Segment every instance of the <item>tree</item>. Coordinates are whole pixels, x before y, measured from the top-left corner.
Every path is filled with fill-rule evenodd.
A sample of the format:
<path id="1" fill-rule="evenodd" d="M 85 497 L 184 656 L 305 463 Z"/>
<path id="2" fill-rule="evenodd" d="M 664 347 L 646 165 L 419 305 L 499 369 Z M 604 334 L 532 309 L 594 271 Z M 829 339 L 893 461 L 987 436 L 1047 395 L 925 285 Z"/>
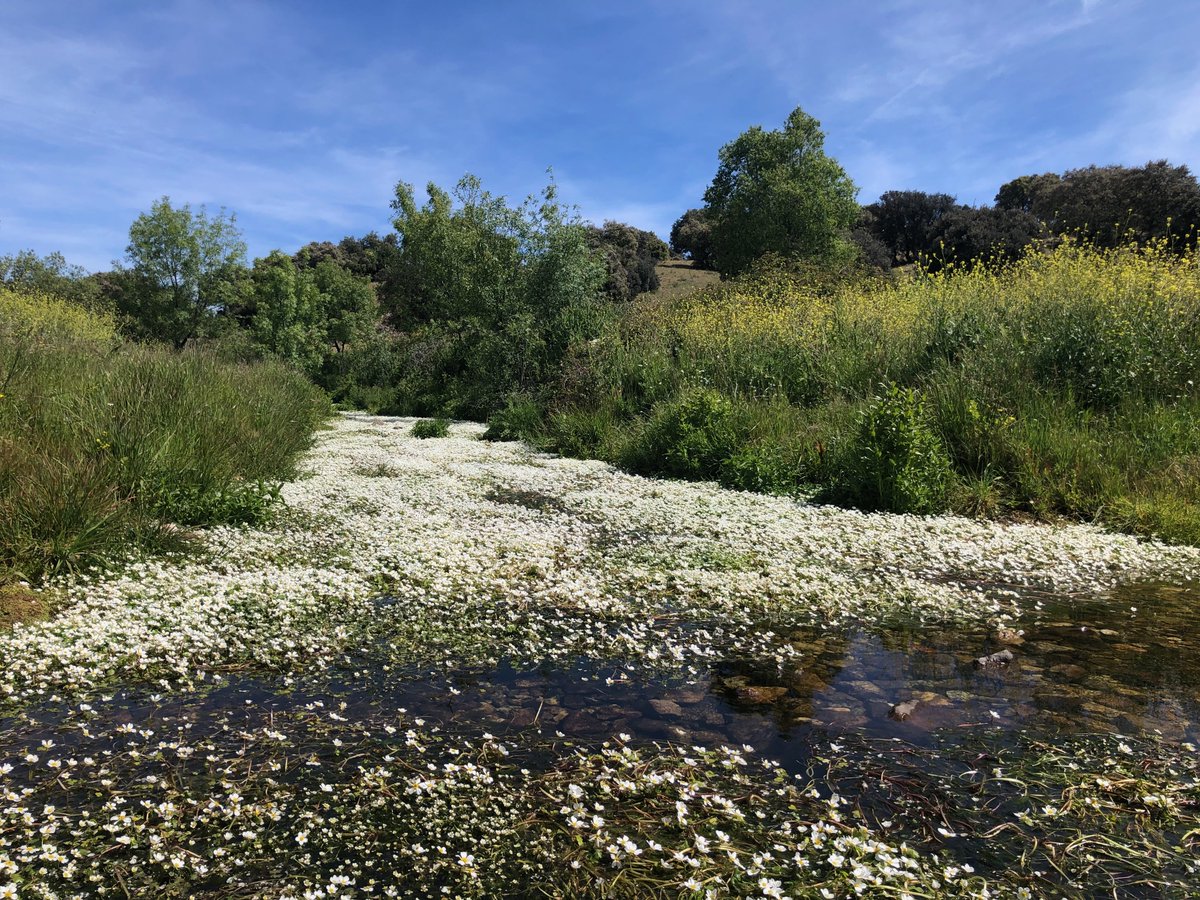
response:
<path id="1" fill-rule="evenodd" d="M 252 276 L 254 307 L 252 331 L 257 342 L 273 354 L 311 373 L 318 371 L 325 354 L 326 330 L 321 301 L 311 271 L 298 269 L 290 256 L 276 249 L 266 257 L 255 260 Z"/>
<path id="2" fill-rule="evenodd" d="M 691 259 L 696 267 L 703 269 L 713 269 L 712 226 L 705 209 L 688 209 L 673 225 L 670 235 L 670 249 L 674 252 Z"/>
<path id="3" fill-rule="evenodd" d="M 398 234 L 388 234 L 384 237 L 372 232 L 360 238 L 351 236 L 344 237 L 337 245 L 328 241 L 311 243 L 300 249 L 294 257 L 298 267 L 315 269 L 322 261 L 331 260 L 353 276 L 368 279 L 381 303 L 386 306 L 391 305 L 389 299 L 397 290 L 397 265 L 400 252 Z"/>
<path id="4" fill-rule="evenodd" d="M 1051 173 L 1022 176 L 1001 186 L 994 199 L 995 205 L 999 208 L 1033 213 L 1048 224 L 1054 211 L 1049 208 L 1051 204 L 1050 195 L 1061 181 L 1061 176 Z"/>
<path id="5" fill-rule="evenodd" d="M 607 220 L 602 227 L 587 226 L 588 245 L 600 254 L 605 262 L 608 274 L 604 287 L 604 294 L 612 301 L 627 301 L 642 293 L 657 290 L 660 283 L 655 264 L 669 256 L 669 248 L 657 235 L 623 223 Z"/>
<path id="6" fill-rule="evenodd" d="M 234 215 L 222 211 L 211 219 L 203 206 L 194 213 L 188 204 L 175 209 L 165 195 L 131 224 L 126 256 L 133 274 L 130 290 L 122 291 L 117 306 L 129 319 L 137 336 L 171 343 L 177 349 L 182 349 L 188 341 L 204 333 L 222 308 L 235 300 L 240 280 L 244 279 L 246 249 Z"/>
<path id="7" fill-rule="evenodd" d="M 362 340 L 373 331 L 378 317 L 378 307 L 374 288 L 368 278 L 354 275 L 346 268 L 330 260 L 324 260 L 312 270 L 312 278 L 319 297 L 327 342 L 335 353 L 341 354 L 352 344 Z"/>
<path id="8" fill-rule="evenodd" d="M 1042 233 L 1043 226 L 1036 216 L 1024 211 L 990 207 L 955 206 L 942 216 L 932 234 L 933 248 L 925 261 L 930 269 L 937 269 L 950 262 L 970 263 L 980 260 L 1011 260 L 1021 255 Z"/>
<path id="9" fill-rule="evenodd" d="M 427 202 L 419 207 L 411 185 L 398 183 L 393 204 L 395 227 L 400 239 L 394 292 L 386 308 L 392 328 L 404 333 L 408 366 L 403 376 L 414 398 L 408 408 L 486 417 L 512 392 L 533 390 L 547 379 L 572 341 L 593 336 L 605 311 L 599 296 L 606 272 L 597 254 L 588 247 L 585 229 L 575 213 L 558 203 L 553 183 L 540 195 L 515 208 L 484 190 L 476 177 L 465 176 L 451 194 L 430 183 Z"/>
<path id="10" fill-rule="evenodd" d="M 869 229 L 890 251 L 892 266 L 900 266 L 916 262 L 934 250 L 940 222 L 950 211 L 959 208 L 955 198 L 947 194 L 932 194 L 916 191 L 888 191 L 881 195 L 881 199 L 863 208 Z"/>
<path id="11" fill-rule="evenodd" d="M 1111 247 L 1132 240 L 1141 243 L 1171 237 L 1181 246 L 1195 245 L 1200 224 L 1200 185 L 1185 165 L 1173 166 L 1163 159 L 1140 167 L 1094 166 L 1068 171 L 1064 175 L 1048 174 L 1023 176 L 1003 185 L 995 197 L 998 208 L 1028 211 L 1041 219 L 1054 234 L 1082 234 L 1098 246 Z"/>
<path id="12" fill-rule="evenodd" d="M 746 270 L 757 257 L 768 251 L 803 258 L 825 258 L 839 250 L 844 234 L 858 216 L 857 189 L 840 165 L 824 153 L 824 136 L 817 120 L 797 108 L 790 114 L 782 130 L 768 131 L 756 125 L 719 150 L 719 168 L 705 195 L 706 213 L 712 224 L 712 244 L 715 267 L 725 276 Z"/>

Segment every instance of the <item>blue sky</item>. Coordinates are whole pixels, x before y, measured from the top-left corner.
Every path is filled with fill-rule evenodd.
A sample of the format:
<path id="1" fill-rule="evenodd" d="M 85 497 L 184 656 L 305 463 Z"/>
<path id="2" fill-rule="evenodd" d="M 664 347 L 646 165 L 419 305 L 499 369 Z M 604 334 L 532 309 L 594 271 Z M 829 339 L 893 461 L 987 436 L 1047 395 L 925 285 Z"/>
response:
<path id="1" fill-rule="evenodd" d="M 753 123 L 777 128 L 796 105 L 821 120 L 830 151 L 858 184 L 864 204 L 890 188 L 946 191 L 969 203 L 989 203 L 1000 183 L 1022 174 L 1109 163 L 1140 164 L 1159 157 L 1200 170 L 1200 4 L 1191 0 L 926 0 L 606 2 L 340 2 L 6 0 L 0 10 L 0 255 L 31 247 L 99 271 L 123 255 L 131 220 L 159 197 L 235 211 L 253 257 L 319 240 L 387 230 L 395 182 L 453 184 L 465 171 L 480 175 L 486 188 L 518 200 L 542 187 L 552 166 L 562 197 L 595 222 L 611 217 L 666 234 L 676 217 L 699 201 L 716 168 L 717 149 Z"/>

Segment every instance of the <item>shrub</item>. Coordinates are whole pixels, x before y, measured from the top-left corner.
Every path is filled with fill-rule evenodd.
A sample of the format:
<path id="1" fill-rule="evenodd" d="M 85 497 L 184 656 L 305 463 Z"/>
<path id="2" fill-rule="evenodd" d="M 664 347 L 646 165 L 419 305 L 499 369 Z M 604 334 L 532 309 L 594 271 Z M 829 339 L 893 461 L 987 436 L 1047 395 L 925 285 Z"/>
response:
<path id="1" fill-rule="evenodd" d="M 633 471 L 656 472 L 691 479 L 715 479 L 719 477 L 725 460 L 734 452 L 738 443 L 735 433 L 730 399 L 715 391 L 697 388 L 677 398 L 656 405 L 645 428 L 625 451 L 625 462 Z"/>
<path id="2" fill-rule="evenodd" d="M 411 427 L 410 434 L 415 438 L 422 439 L 447 437 L 449 433 L 449 421 L 443 417 L 418 421 Z"/>
<path id="3" fill-rule="evenodd" d="M 491 415 L 488 420 L 488 427 L 482 437 L 486 440 L 501 441 L 523 440 L 535 442 L 540 438 L 543 432 L 544 410 L 536 400 L 528 395 L 517 394 L 509 396 L 504 407 Z"/>
<path id="4" fill-rule="evenodd" d="M 849 498 L 857 504 L 869 508 L 896 512 L 929 513 L 944 509 L 952 475 L 950 459 L 940 439 L 930 426 L 926 413 L 924 400 L 914 389 L 904 389 L 892 383 L 882 386 L 882 392 L 874 396 L 861 415 L 856 436 L 847 449 L 843 486 Z"/>

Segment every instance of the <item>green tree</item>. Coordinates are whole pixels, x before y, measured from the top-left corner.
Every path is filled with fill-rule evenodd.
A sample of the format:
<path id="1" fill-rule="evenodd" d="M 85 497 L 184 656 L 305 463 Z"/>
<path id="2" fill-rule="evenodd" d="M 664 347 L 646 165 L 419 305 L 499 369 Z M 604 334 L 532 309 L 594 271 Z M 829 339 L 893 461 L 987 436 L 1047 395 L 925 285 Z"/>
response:
<path id="1" fill-rule="evenodd" d="M 255 262 L 252 274 L 254 309 L 252 331 L 257 342 L 273 354 L 311 373 L 317 372 L 324 358 L 326 342 L 326 324 L 320 296 L 312 272 L 297 269 L 292 257 L 277 250 Z"/>
<path id="2" fill-rule="evenodd" d="M 705 209 L 688 209 L 673 225 L 670 235 L 670 249 L 676 253 L 690 258 L 698 268 L 713 269 L 712 226 Z"/>
<path id="3" fill-rule="evenodd" d="M 864 207 L 864 213 L 869 214 L 870 231 L 890 250 L 892 266 L 899 266 L 913 263 L 933 252 L 940 222 L 949 212 L 958 208 L 957 200 L 949 194 L 932 194 L 916 191 L 886 191 L 876 202 Z"/>
<path id="4" fill-rule="evenodd" d="M 396 267 L 400 251 L 398 235 L 394 233 L 382 236 L 372 232 L 360 238 L 348 236 L 336 244 L 328 241 L 309 243 L 295 254 L 295 260 L 298 266 L 304 268 L 315 268 L 322 262 L 329 260 L 337 264 L 354 276 L 368 279 L 375 290 L 375 294 L 381 303 L 388 305 L 386 301 L 396 290 Z"/>
<path id="5" fill-rule="evenodd" d="M 669 257 L 669 248 L 657 235 L 617 221 L 606 221 L 602 227 L 587 226 L 588 245 L 599 253 L 608 269 L 603 292 L 611 301 L 627 301 L 640 294 L 656 290 L 659 285 L 656 263 Z"/>
<path id="6" fill-rule="evenodd" d="M 398 183 L 393 208 L 401 250 L 395 266 L 395 290 L 385 300 L 390 325 L 401 334 L 407 363 L 402 376 L 409 399 L 399 406 L 415 412 L 484 416 L 500 407 L 511 392 L 532 391 L 546 382 L 573 340 L 593 335 L 604 312 L 599 295 L 606 273 L 602 262 L 588 245 L 586 230 L 575 213 L 558 202 L 553 183 L 540 195 L 515 208 L 484 190 L 477 178 L 467 175 L 451 194 L 430 183 L 427 202 L 419 206 L 411 185 Z"/>
<path id="7" fill-rule="evenodd" d="M 99 311 L 104 307 L 99 286 L 83 267 L 70 264 L 62 254 L 57 252 L 39 256 L 31 250 L 22 250 L 10 256 L 0 256 L 0 284 L 5 284 L 18 291 L 40 291 L 70 301 L 93 311 Z"/>
<path id="8" fill-rule="evenodd" d="M 245 246 L 234 215 L 222 212 L 210 218 L 203 206 L 195 213 L 188 204 L 175 209 L 165 195 L 131 224 L 126 255 L 133 277 L 118 297 L 118 309 L 127 316 L 137 337 L 167 342 L 179 350 L 195 337 L 204 335 L 219 311 L 235 300 L 245 273 Z"/>
<path id="9" fill-rule="evenodd" d="M 712 223 L 712 244 L 715 267 L 725 276 L 745 271 L 756 258 L 767 252 L 802 258 L 830 257 L 845 246 L 844 235 L 858 217 L 857 189 L 840 165 L 824 152 L 824 135 L 817 120 L 798 108 L 791 112 L 782 130 L 768 131 L 755 125 L 719 151 L 719 169 L 704 196 L 707 216 Z"/>
<path id="10" fill-rule="evenodd" d="M 354 275 L 330 258 L 317 264 L 312 271 L 312 279 L 318 293 L 324 324 L 326 340 L 335 353 L 341 354 L 351 345 L 362 340 L 374 330 L 378 317 L 378 308 L 375 291 L 370 280 Z"/>
<path id="11" fill-rule="evenodd" d="M 1006 209 L 995 207 L 981 207 L 957 206 L 944 213 L 931 233 L 931 247 L 925 260 L 929 268 L 935 270 L 950 262 L 969 263 L 981 260 L 999 261 L 1016 259 L 1039 238 L 1043 229 L 1042 223 L 1033 214 L 1016 209 Z"/>
<path id="12" fill-rule="evenodd" d="M 1143 243 L 1169 237 L 1180 247 L 1195 245 L 1200 229 L 1200 183 L 1185 165 L 1173 166 L 1163 159 L 1140 167 L 1112 166 L 1093 166 L 1069 171 L 1062 175 L 1052 174 L 1022 176 L 1002 186 L 995 197 L 997 207 L 1028 212 L 1043 220 L 1053 234 L 1083 234 L 1099 246 L 1112 247 L 1132 240 Z"/>

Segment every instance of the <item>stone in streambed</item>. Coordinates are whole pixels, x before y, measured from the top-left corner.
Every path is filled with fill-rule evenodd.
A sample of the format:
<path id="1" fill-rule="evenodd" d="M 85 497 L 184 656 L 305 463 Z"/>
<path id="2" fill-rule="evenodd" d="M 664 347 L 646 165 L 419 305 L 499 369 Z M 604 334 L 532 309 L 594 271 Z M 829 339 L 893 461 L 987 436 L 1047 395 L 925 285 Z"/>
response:
<path id="1" fill-rule="evenodd" d="M 1077 681 L 1082 679 L 1087 673 L 1083 667 L 1075 664 L 1059 664 L 1053 666 L 1048 670 L 1052 673 L 1070 681 Z"/>
<path id="2" fill-rule="evenodd" d="M 595 717 L 585 711 L 577 710 L 568 715 L 561 723 L 559 728 L 564 732 L 578 736 L 589 736 L 608 731 L 607 727 Z"/>
<path id="3" fill-rule="evenodd" d="M 527 727 L 535 722 L 535 711 L 527 708 L 522 708 L 515 711 L 509 720 L 509 725 L 514 728 L 522 728 Z"/>
<path id="4" fill-rule="evenodd" d="M 911 717 L 911 716 L 918 706 L 918 701 L 914 700 L 910 700 L 893 705 L 888 713 L 890 717 L 898 721 L 903 721 Z"/>
<path id="5" fill-rule="evenodd" d="M 869 699 L 866 703 L 866 709 L 874 719 L 889 717 L 893 704 L 886 700 L 878 699 Z"/>
<path id="6" fill-rule="evenodd" d="M 747 685 L 736 689 L 736 698 L 742 703 L 750 705 L 757 705 L 773 703 L 788 693 L 788 689 L 784 687 L 760 686 Z"/>
<path id="7" fill-rule="evenodd" d="M 981 669 L 993 669 L 1005 667 L 1012 663 L 1015 657 L 1012 651 L 1006 649 L 992 654 L 977 658 L 974 661 L 975 667 Z"/>
<path id="8" fill-rule="evenodd" d="M 684 713 L 682 708 L 676 701 L 669 699 L 650 699 L 649 703 L 656 713 L 661 716 L 681 717 Z"/>
<path id="9" fill-rule="evenodd" d="M 707 696 L 707 690 L 701 686 L 688 686 L 690 687 L 680 688 L 673 693 L 671 698 L 679 704 L 690 705 L 701 702 Z"/>

